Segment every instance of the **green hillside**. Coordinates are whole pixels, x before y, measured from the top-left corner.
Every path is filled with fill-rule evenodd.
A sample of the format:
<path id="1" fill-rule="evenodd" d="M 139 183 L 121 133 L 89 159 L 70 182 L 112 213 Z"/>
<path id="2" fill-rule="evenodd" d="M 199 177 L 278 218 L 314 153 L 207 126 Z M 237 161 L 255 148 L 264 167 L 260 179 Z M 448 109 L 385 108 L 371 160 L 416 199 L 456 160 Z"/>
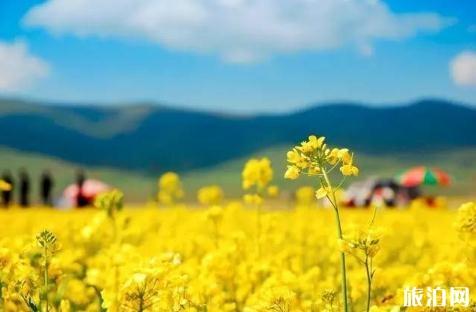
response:
<path id="1" fill-rule="evenodd" d="M 286 146 L 298 141 L 310 134 L 323 134 L 336 145 L 351 146 L 354 151 L 371 155 L 426 152 L 433 153 L 440 151 L 471 149 L 476 148 L 476 137 L 467 134 L 476 132 L 476 111 L 474 107 L 436 99 L 428 99 L 397 106 L 387 106 L 380 108 L 351 103 L 318 104 L 301 111 L 270 115 L 242 116 L 193 111 L 154 105 L 125 105 L 121 106 L 79 105 L 72 103 L 61 105 L 51 104 L 0 99 L 0 132 L 9 134 L 0 136 L 0 146 L 31 153 L 46 155 L 84 166 L 107 167 L 156 175 L 167 170 L 186 171 L 199 170 L 226 163 L 278 146 Z M 428 126 L 427 121 L 436 126 Z"/>
<path id="2" fill-rule="evenodd" d="M 430 189 L 429 192 L 438 191 L 444 194 L 467 195 L 476 195 L 476 149 L 449 152 L 443 152 L 428 154 L 416 154 L 408 155 L 404 154 L 380 156 L 357 155 L 356 159 L 361 169 L 361 178 L 375 175 L 376 176 L 390 177 L 402 170 L 411 166 L 423 164 L 431 166 L 438 166 L 452 174 L 454 181 L 453 186 L 446 189 Z M 80 167 L 72 163 L 38 154 L 30 154 L 5 148 L 0 148 L 0 170 L 8 168 L 16 174 L 17 168 L 26 167 L 30 173 L 33 184 L 33 193 L 36 199 L 37 189 L 37 180 L 43 168 L 47 168 L 55 174 L 56 183 L 55 196 L 59 195 L 66 185 L 73 182 L 75 171 Z M 218 184 L 223 186 L 228 196 L 241 196 L 240 175 L 242 167 L 248 156 L 227 162 L 220 165 L 208 168 L 182 173 L 188 200 L 194 199 L 196 190 L 201 186 L 209 184 Z M 153 198 L 156 186 L 156 177 L 149 176 L 134 172 L 103 167 L 86 167 L 88 177 L 100 179 L 125 191 L 129 201 L 138 202 Z M 300 185 L 313 183 L 313 180 L 285 181 L 282 177 L 285 166 L 285 154 L 287 147 L 281 146 L 264 150 L 252 156 L 266 156 L 271 159 L 275 170 L 275 183 L 286 192 L 292 191 Z"/>

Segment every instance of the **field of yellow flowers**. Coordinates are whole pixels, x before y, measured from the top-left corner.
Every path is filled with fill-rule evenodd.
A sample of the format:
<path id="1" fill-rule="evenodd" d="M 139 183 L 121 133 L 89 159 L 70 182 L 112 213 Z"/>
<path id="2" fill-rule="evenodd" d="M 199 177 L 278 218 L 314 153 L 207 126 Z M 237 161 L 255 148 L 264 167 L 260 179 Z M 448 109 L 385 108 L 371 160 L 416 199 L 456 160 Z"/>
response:
<path id="1" fill-rule="evenodd" d="M 293 202 L 268 199 L 279 192 L 272 184 L 273 171 L 267 158 L 250 160 L 244 167 L 242 179 L 246 195 L 243 200 L 226 200 L 219 186 L 203 187 L 196 196 L 200 204 L 183 204 L 178 201 L 183 194 L 178 175 L 167 173 L 159 180 L 158 203 L 147 204 L 142 207 L 123 207 L 122 193 L 116 190 L 97 197 L 94 209 L 59 211 L 44 208 L 0 210 L 0 311 L 243 311 L 247 312 L 268 311 L 476 311 L 476 206 L 472 203 L 463 204 L 459 209 L 430 209 L 418 201 L 406 209 L 364 209 L 346 210 L 340 208 L 330 170 L 337 166 L 339 175 L 349 177 L 359 174 L 347 149 L 328 150 L 322 140 L 312 137 L 288 154 L 289 168 L 286 176 L 296 178 L 305 172 L 315 175 L 319 182 L 316 188 L 306 187 L 299 189 Z M 466 306 L 444 307 L 404 307 L 404 288 L 466 287 L 473 291 Z M 328 199 L 331 204 L 329 208 L 317 207 L 316 197 Z"/>

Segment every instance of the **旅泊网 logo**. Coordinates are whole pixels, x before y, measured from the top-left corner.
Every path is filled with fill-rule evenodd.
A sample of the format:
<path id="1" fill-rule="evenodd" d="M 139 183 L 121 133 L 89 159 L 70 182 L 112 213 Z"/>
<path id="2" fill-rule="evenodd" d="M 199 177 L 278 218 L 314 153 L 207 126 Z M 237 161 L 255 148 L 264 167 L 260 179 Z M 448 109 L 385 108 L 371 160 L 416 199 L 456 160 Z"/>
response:
<path id="1" fill-rule="evenodd" d="M 429 287 L 423 288 L 411 287 L 404 288 L 403 305 L 407 307 L 468 307 L 470 303 L 470 292 L 468 287 L 450 287 L 449 289 L 438 287 L 433 288 Z"/>

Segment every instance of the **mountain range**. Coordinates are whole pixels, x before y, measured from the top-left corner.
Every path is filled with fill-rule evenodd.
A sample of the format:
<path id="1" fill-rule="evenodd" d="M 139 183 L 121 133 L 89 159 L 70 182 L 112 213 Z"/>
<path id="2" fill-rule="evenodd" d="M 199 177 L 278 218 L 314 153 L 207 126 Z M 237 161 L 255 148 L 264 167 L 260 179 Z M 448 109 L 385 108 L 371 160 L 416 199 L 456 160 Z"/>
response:
<path id="1" fill-rule="evenodd" d="M 62 104 L 54 104 L 7 99 L 0 99 L 0 145 L 17 150 L 48 155 L 85 166 L 105 166 L 154 174 L 168 170 L 186 171 L 219 164 L 229 160 L 245 156 L 273 146 L 294 145 L 312 133 L 326 136 L 330 142 L 368 154 L 415 153 L 429 153 L 445 150 L 476 147 L 476 109 L 470 106 L 437 99 L 428 99 L 397 106 L 369 106 L 353 103 L 340 103 L 320 104 L 300 111 L 284 114 L 262 114 L 254 116 L 244 116 L 185 110 L 158 105 L 142 104 L 114 106 Z"/>

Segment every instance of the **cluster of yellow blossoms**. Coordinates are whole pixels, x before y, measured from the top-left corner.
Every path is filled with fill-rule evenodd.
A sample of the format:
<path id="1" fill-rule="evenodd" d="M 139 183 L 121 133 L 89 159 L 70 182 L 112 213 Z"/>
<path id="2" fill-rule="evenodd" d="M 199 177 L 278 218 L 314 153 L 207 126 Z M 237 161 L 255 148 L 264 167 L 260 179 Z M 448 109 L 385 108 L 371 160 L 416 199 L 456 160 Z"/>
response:
<path id="1" fill-rule="evenodd" d="M 273 171 L 271 167 L 271 161 L 267 158 L 262 158 L 260 159 L 251 159 L 246 163 L 244 168 L 242 172 L 242 185 L 243 189 L 247 190 L 253 187 L 260 189 L 264 189 L 271 181 L 273 177 Z"/>
<path id="2" fill-rule="evenodd" d="M 462 205 L 458 210 L 458 216 L 456 221 L 455 226 L 459 234 L 460 238 L 467 245 L 466 252 L 467 250 L 466 256 L 476 262 L 476 203 L 470 202 Z"/>
<path id="3" fill-rule="evenodd" d="M 272 197 L 277 195 L 279 189 L 275 186 L 269 186 L 269 185 L 273 178 L 273 171 L 270 159 L 266 158 L 256 159 L 254 158 L 247 161 L 242 172 L 242 187 L 248 193 L 243 197 L 246 203 L 258 205 L 262 204 L 265 191 Z"/>
<path id="4" fill-rule="evenodd" d="M 221 203 L 224 199 L 224 192 L 222 188 L 220 186 L 216 185 L 209 185 L 211 186 L 206 186 L 199 189 L 197 193 L 197 200 L 200 204 L 205 205 L 217 205 Z"/>
<path id="5" fill-rule="evenodd" d="M 329 148 L 325 142 L 325 137 L 319 137 L 312 135 L 308 137 L 308 141 L 303 141 L 300 146 L 295 146 L 292 150 L 287 153 L 288 168 L 284 176 L 289 179 L 297 179 L 301 173 L 313 176 L 315 175 L 322 174 L 322 168 L 329 168 L 328 171 L 331 171 L 334 167 L 339 165 L 341 173 L 345 176 L 356 176 L 359 172 L 358 168 L 353 163 L 353 155 L 347 148 Z"/>
<path id="6" fill-rule="evenodd" d="M 329 176 L 333 173 L 334 169 L 339 166 L 340 171 L 343 176 L 357 176 L 360 170 L 355 166 L 352 153 L 346 148 L 329 148 L 325 142 L 325 137 L 318 137 L 312 134 L 307 141 L 303 141 L 300 145 L 295 147 L 287 153 L 287 159 L 288 165 L 284 177 L 293 180 L 298 178 L 301 174 L 318 177 L 320 181 L 320 187 L 316 192 L 316 197 L 320 199 L 328 196 L 342 185 L 345 179 L 341 179 L 337 185 L 330 184 Z"/>
<path id="7" fill-rule="evenodd" d="M 459 209 L 458 219 L 457 223 L 457 227 L 460 233 L 467 239 L 474 242 L 476 238 L 476 204 L 472 202 L 468 202 L 470 203 L 463 204 Z"/>
<path id="8" fill-rule="evenodd" d="M 183 197 L 184 193 L 181 181 L 179 175 L 173 172 L 166 172 L 159 178 L 158 185 L 158 198 L 159 203 L 166 205 L 172 204 Z"/>

